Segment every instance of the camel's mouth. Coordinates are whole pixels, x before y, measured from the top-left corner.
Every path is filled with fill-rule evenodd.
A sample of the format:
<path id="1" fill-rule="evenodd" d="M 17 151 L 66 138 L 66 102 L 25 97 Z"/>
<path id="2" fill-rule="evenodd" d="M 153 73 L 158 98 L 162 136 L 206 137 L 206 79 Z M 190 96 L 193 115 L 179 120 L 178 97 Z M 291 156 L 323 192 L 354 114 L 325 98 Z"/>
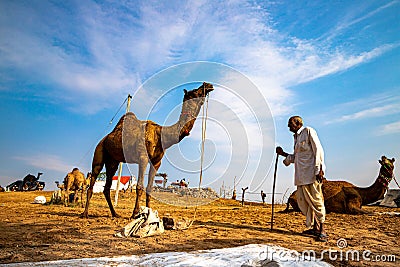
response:
<path id="1" fill-rule="evenodd" d="M 205 96 L 206 95 L 210 92 L 214 90 L 213 85 L 205 82 L 204 81 L 203 86 L 205 92 Z"/>

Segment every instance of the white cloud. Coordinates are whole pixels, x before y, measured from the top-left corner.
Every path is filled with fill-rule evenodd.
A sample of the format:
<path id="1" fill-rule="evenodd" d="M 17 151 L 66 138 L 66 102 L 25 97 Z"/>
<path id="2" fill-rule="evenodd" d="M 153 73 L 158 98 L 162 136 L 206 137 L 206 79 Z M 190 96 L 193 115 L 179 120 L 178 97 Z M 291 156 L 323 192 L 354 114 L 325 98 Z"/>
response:
<path id="1" fill-rule="evenodd" d="M 396 122 L 390 123 L 382 126 L 382 130 L 381 128 L 377 133 L 377 135 L 381 135 L 396 134 L 400 133 L 400 121 L 398 121 Z"/>
<path id="2" fill-rule="evenodd" d="M 330 123 L 341 122 L 368 118 L 385 116 L 386 115 L 395 114 L 399 112 L 400 112 L 400 106 L 396 105 L 388 105 L 384 106 L 371 108 L 364 110 L 359 111 L 352 114 L 343 115 L 343 116 L 337 119 L 330 122 Z"/>
<path id="3" fill-rule="evenodd" d="M 351 68 L 372 59 L 393 48 L 393 46 L 385 45 L 357 55 L 348 54 L 344 51 L 331 52 L 330 48 L 310 41 L 297 39 L 276 31 L 270 22 L 268 10 L 240 2 L 221 3 L 204 1 L 195 4 L 191 3 L 164 4 L 159 2 L 121 6 L 115 3 L 105 7 L 93 2 L 80 3 L 75 16 L 68 15 L 59 8 L 51 5 L 46 7 L 62 20 L 75 22 L 54 25 L 59 27 L 54 30 L 45 16 L 41 16 L 41 7 L 26 9 L 16 6 L 12 7 L 20 10 L 22 22 L 16 23 L 10 18 L 2 28 L 2 36 L 8 36 L 0 44 L 3 66 L 12 66 L 22 70 L 38 83 L 49 83 L 58 87 L 54 93 L 60 98 L 69 99 L 63 94 L 74 95 L 70 102 L 81 103 L 83 111 L 94 113 L 103 105 L 98 103 L 110 104 L 110 96 L 123 95 L 127 92 L 138 88 L 143 80 L 161 69 L 177 63 L 195 60 L 216 60 L 230 65 L 238 69 L 255 81 L 270 104 L 275 116 L 290 112 L 289 107 L 293 96 L 288 87 L 309 81 Z M 30 26 L 22 17 L 28 14 L 33 22 Z M 104 12 L 109 7 L 110 12 Z"/>
<path id="4" fill-rule="evenodd" d="M 366 13 L 364 8 L 368 8 L 368 3 L 364 3 L 356 6 L 357 8 L 353 9 L 350 13 L 344 16 L 342 20 L 340 20 L 335 28 L 330 32 L 329 32 L 328 36 L 323 37 L 329 40 L 334 38 L 341 34 L 352 26 L 359 23 L 364 21 L 370 18 L 384 10 L 393 6 L 399 3 L 399 1 L 392 1 L 376 8 L 371 11 Z"/>
<path id="5" fill-rule="evenodd" d="M 47 170 L 58 171 L 62 173 L 66 173 L 72 170 L 73 165 L 65 163 L 60 157 L 55 155 L 37 154 L 38 155 L 33 155 L 29 157 L 25 156 L 18 156 L 12 157 L 16 160 L 22 161 L 26 163 L 31 166 L 35 167 L 42 171 Z"/>
<path id="6" fill-rule="evenodd" d="M 388 94 L 373 95 L 369 97 L 365 98 L 359 99 L 338 105 L 332 108 L 330 113 L 323 116 L 330 118 L 325 120 L 325 124 L 329 124 L 346 122 L 369 118 L 373 118 L 396 114 L 400 113 L 400 97 L 395 94 L 388 93 Z"/>
<path id="7" fill-rule="evenodd" d="M 17 10 L 15 17 L 9 16 L 4 11 L 2 18 L 0 49 L 2 56 L 0 67 L 19 69 L 35 83 L 54 88 L 48 94 L 72 103 L 71 110 L 78 112 L 94 113 L 105 105 L 115 105 L 114 101 L 119 102 L 127 92 L 132 92 L 141 85 L 143 80 L 160 70 L 173 64 L 197 60 L 208 60 L 226 63 L 242 72 L 254 82 L 268 102 L 274 116 L 286 115 L 291 112 L 290 108 L 295 96 L 290 87 L 349 69 L 369 61 L 398 46 L 399 44 L 379 46 L 371 50 L 356 54 L 341 50 L 334 50 L 328 45 L 320 41 L 299 39 L 278 31 L 274 28 L 269 10 L 240 1 L 221 2 L 207 1 L 197 1 L 193 3 L 165 3 L 157 1 L 131 4 L 105 3 L 101 4 L 85 1 L 74 7 L 69 7 L 74 12 L 67 12 L 58 6 L 43 2 L 40 6 L 30 5 L 30 8 L 15 4 L 3 4 L 6 9 Z M 391 2 L 346 24 L 351 25 L 368 18 L 395 3 Z M 354 116 L 368 116 L 368 111 L 358 111 Z M 236 108 L 240 104 L 238 99 L 233 99 L 230 105 Z M 352 114 L 344 115 L 343 119 L 352 119 Z M 148 97 L 154 92 L 145 92 Z M 252 107 L 257 110 L 265 107 Z M 43 10 L 49 11 L 43 16 Z M 58 17 L 53 21 L 53 15 Z M 238 108 L 234 112 L 241 112 Z M 246 119 L 251 117 L 240 117 Z"/>

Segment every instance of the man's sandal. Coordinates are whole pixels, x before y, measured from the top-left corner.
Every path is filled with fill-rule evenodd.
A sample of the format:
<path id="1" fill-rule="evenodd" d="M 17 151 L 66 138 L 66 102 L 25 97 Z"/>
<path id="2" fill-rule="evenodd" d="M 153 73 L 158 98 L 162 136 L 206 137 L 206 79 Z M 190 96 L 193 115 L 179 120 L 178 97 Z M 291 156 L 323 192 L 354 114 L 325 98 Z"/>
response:
<path id="1" fill-rule="evenodd" d="M 316 240 L 316 241 L 323 242 L 327 242 L 328 240 L 328 236 L 327 234 L 323 234 L 321 233 L 317 235 Z"/>

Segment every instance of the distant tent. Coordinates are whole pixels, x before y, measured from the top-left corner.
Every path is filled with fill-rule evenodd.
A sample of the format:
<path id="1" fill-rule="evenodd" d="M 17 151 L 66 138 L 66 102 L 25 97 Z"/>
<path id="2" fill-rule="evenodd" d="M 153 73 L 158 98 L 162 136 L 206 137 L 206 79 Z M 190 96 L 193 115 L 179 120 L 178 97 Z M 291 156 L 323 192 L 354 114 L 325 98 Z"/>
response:
<path id="1" fill-rule="evenodd" d="M 389 189 L 383 200 L 381 201 L 379 205 L 381 206 L 390 207 L 400 207 L 400 189 Z"/>
<path id="2" fill-rule="evenodd" d="M 131 177 L 132 176 L 121 176 L 120 181 L 121 183 L 125 185 L 127 183 L 128 183 Z M 118 176 L 113 176 L 113 180 L 118 180 Z"/>

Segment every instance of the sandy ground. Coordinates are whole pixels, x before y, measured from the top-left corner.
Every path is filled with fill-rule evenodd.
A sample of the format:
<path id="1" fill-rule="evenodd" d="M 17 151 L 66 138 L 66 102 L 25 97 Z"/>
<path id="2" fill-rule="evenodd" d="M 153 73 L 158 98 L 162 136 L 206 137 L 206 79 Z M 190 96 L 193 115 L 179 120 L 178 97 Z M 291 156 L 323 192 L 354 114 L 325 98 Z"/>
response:
<path id="1" fill-rule="evenodd" d="M 134 193 L 121 193 L 117 211 L 122 217 L 115 219 L 111 218 L 108 207 L 102 194 L 95 194 L 89 212 L 89 219 L 81 219 L 79 216 L 83 210 L 80 206 L 66 207 L 59 205 L 50 205 L 32 204 L 34 197 L 43 194 L 49 202 L 52 192 L 0 192 L 0 264 L 20 262 L 32 262 L 52 260 L 124 255 L 134 255 L 158 252 L 183 251 L 231 247 L 257 243 L 262 244 L 273 244 L 299 251 L 314 250 L 319 258 L 321 252 L 331 250 L 331 256 L 327 253 L 323 254 L 325 260 L 335 266 L 395 266 L 400 264 L 400 216 L 387 213 L 400 212 L 400 208 L 394 209 L 378 207 L 365 207 L 365 209 L 374 213 L 370 215 L 357 215 L 327 214 L 327 229 L 330 240 L 326 243 L 316 242 L 313 238 L 301 235 L 304 228 L 304 216 L 298 212 L 280 213 L 285 207 L 281 205 L 276 206 L 274 230 L 270 231 L 271 206 L 257 203 L 247 203 L 243 208 L 238 201 L 219 199 L 207 205 L 198 207 L 196 212 L 194 207 L 168 205 L 154 200 L 152 208 L 158 210 L 160 217 L 167 216 L 179 220 L 183 219 L 194 220 L 193 225 L 187 230 L 170 230 L 161 235 L 139 239 L 114 237 L 114 233 L 128 223 L 133 207 Z M 347 262 L 344 254 L 351 250 L 359 250 L 360 261 L 352 260 L 350 253 Z M 336 242 L 343 237 L 348 246 L 339 250 Z M 394 254 L 396 262 L 376 261 L 380 259 L 392 260 Z M 362 252 L 366 257 L 372 261 L 363 259 Z M 172 196 L 182 203 L 178 196 Z M 340 252 L 343 256 L 340 261 Z M 333 260 L 336 255 L 337 260 Z"/>

